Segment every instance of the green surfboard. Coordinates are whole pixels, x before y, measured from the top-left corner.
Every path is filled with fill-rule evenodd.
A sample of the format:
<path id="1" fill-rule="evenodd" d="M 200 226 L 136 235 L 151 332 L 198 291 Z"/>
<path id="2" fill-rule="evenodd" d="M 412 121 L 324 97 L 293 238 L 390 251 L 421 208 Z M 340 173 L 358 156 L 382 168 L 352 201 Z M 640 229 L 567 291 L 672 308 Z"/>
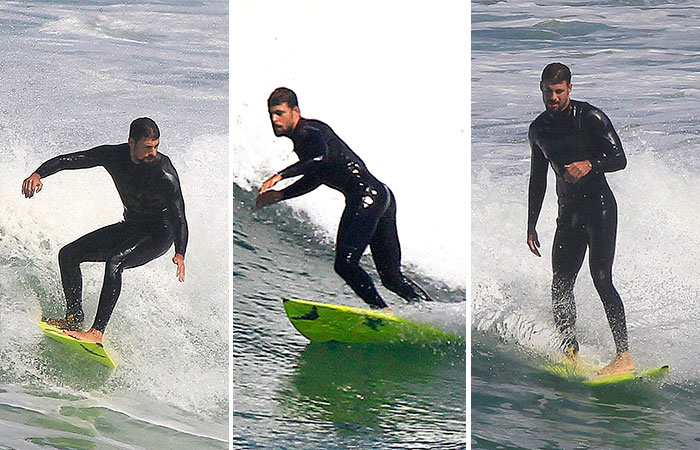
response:
<path id="1" fill-rule="evenodd" d="M 464 343 L 464 338 L 458 335 L 445 332 L 431 326 L 414 322 L 383 311 L 377 310 L 293 299 L 284 300 L 284 308 L 291 323 L 300 333 L 312 342 L 328 342 L 333 341 L 345 343 L 368 344 L 414 344 L 418 345 Z"/>
<path id="2" fill-rule="evenodd" d="M 560 378 L 590 386 L 609 386 L 626 384 L 631 383 L 660 383 L 663 379 L 670 371 L 670 367 L 666 365 L 659 367 L 641 371 L 630 372 L 606 375 L 597 375 L 597 371 L 601 368 L 578 363 L 564 362 L 543 366 L 544 370 L 549 373 Z"/>
<path id="3" fill-rule="evenodd" d="M 117 366 L 101 344 L 81 341 L 65 334 L 62 329 L 48 324 L 42 321 L 38 323 L 45 335 L 61 343 L 73 351 L 83 355 L 113 370 Z"/>

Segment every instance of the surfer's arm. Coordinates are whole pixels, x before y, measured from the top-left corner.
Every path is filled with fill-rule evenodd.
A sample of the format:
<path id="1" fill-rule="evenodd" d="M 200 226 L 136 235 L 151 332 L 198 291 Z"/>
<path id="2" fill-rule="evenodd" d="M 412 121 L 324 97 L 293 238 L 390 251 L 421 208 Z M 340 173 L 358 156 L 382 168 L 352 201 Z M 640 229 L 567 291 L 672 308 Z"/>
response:
<path id="1" fill-rule="evenodd" d="M 321 183 L 317 177 L 307 175 L 302 177 L 291 185 L 281 190 L 268 189 L 281 179 L 278 174 L 275 174 L 265 183 L 261 189 L 260 193 L 256 199 L 256 204 L 255 209 L 262 208 L 271 205 L 280 201 L 300 196 L 309 192 L 317 188 Z M 268 186 L 269 182 L 272 185 Z"/>
<path id="2" fill-rule="evenodd" d="M 74 169 L 94 167 L 102 164 L 102 160 L 99 150 L 105 146 L 100 146 L 89 150 L 62 155 L 53 158 L 45 162 L 36 169 L 34 173 L 23 181 L 22 192 L 26 198 L 31 198 L 35 192 L 39 192 L 43 188 L 43 184 L 40 179 L 51 175 L 59 171 L 66 169 Z"/>
<path id="3" fill-rule="evenodd" d="M 590 127 L 594 143 L 600 150 L 599 156 L 590 159 L 591 169 L 596 172 L 612 172 L 626 168 L 627 161 L 620 138 L 617 134 L 610 120 L 603 112 L 594 107 L 587 115 L 588 126 Z"/>
<path id="4" fill-rule="evenodd" d="M 102 165 L 104 161 L 103 155 L 106 149 L 112 146 L 103 145 L 88 150 L 72 153 L 57 156 L 48 160 L 36 169 L 34 173 L 44 178 L 63 170 L 90 168 Z"/>
<path id="5" fill-rule="evenodd" d="M 531 151 L 531 158 L 530 175 L 528 191 L 528 230 L 534 230 L 540 214 L 547 186 L 547 176 L 548 164 L 543 152 L 537 144 L 533 134 L 532 128 L 529 133 L 529 140 Z"/>
<path id="6" fill-rule="evenodd" d="M 168 194 L 168 207 L 170 218 L 174 231 L 174 238 L 175 252 L 184 258 L 188 240 L 188 226 L 185 213 L 185 206 L 178 175 L 173 166 L 169 163 L 165 171 L 164 176 L 165 190 Z"/>
<path id="7" fill-rule="evenodd" d="M 527 243 L 532 253 L 538 256 L 541 256 L 538 249 L 540 246 L 536 230 L 536 226 L 546 191 L 548 163 L 542 151 L 537 144 L 531 127 L 530 131 L 528 136 L 531 150 L 531 161 L 530 176 L 528 192 L 528 212 L 527 235 Z"/>
<path id="8" fill-rule="evenodd" d="M 174 232 L 175 255 L 172 259 L 173 263 L 177 265 L 177 276 L 180 282 L 185 282 L 185 264 L 184 259 L 188 238 L 188 226 L 185 214 L 185 206 L 178 175 L 174 167 L 169 163 L 165 166 L 164 179 L 164 189 L 168 194 L 168 208 L 171 222 Z"/>
<path id="9" fill-rule="evenodd" d="M 290 178 L 302 175 L 308 175 L 317 172 L 325 164 L 328 159 L 329 149 L 320 131 L 310 127 L 303 130 L 304 135 L 299 145 L 303 147 L 302 153 L 305 155 L 300 161 L 289 166 L 278 173 L 282 178 Z"/>
<path id="10" fill-rule="evenodd" d="M 312 191 L 321 185 L 319 178 L 306 175 L 301 178 L 289 186 L 279 191 L 281 195 L 281 200 L 285 200 L 300 196 L 307 193 Z"/>

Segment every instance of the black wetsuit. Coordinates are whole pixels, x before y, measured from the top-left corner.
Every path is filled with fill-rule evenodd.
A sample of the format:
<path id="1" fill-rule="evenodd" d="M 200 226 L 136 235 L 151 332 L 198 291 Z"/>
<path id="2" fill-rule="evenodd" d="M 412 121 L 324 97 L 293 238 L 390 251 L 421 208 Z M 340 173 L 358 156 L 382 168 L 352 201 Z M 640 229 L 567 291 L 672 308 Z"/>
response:
<path id="1" fill-rule="evenodd" d="M 80 263 L 88 261 L 106 261 L 106 271 L 93 327 L 103 332 L 120 293 L 122 270 L 142 265 L 162 255 L 175 243 L 175 252 L 184 256 L 188 238 L 188 231 L 182 195 L 178 176 L 168 157 L 158 152 L 153 162 L 136 164 L 131 160 L 129 147 L 127 143 L 119 145 L 102 145 L 86 151 L 58 156 L 42 164 L 35 172 L 44 178 L 62 170 L 103 166 L 112 177 L 124 206 L 124 221 L 98 229 L 63 247 L 58 254 L 63 287 L 67 302 L 66 318 L 70 321 L 82 321 L 82 281 Z"/>
<path id="2" fill-rule="evenodd" d="M 290 137 L 294 144 L 294 151 L 301 160 L 278 173 L 285 179 L 303 175 L 299 180 L 281 191 L 284 199 L 300 196 L 324 184 L 343 193 L 346 200 L 346 206 L 339 225 L 336 245 L 335 270 L 367 304 L 380 308 L 387 306 L 375 288 L 370 276 L 360 267 L 359 262 L 364 250 L 369 246 L 383 285 L 408 301 L 431 300 L 427 293 L 414 282 L 401 273 L 401 254 L 396 225 L 396 203 L 392 191 L 370 173 L 361 159 L 324 122 L 301 118 Z"/>
<path id="3" fill-rule="evenodd" d="M 573 345 L 575 352 L 579 347 L 574 335 L 576 315 L 573 291 L 575 280 L 583 262 L 587 246 L 590 250 L 589 257 L 590 271 L 596 288 L 602 300 L 618 353 L 628 350 L 627 331 L 623 304 L 612 282 L 612 266 L 614 257 L 617 223 L 617 205 L 603 173 L 622 170 L 626 165 L 626 158 L 619 138 L 610 121 L 603 112 L 587 103 L 571 100 L 570 107 L 559 113 L 543 112 L 529 127 L 529 141 L 531 149 L 531 168 L 529 189 L 528 230 L 534 230 L 541 208 L 546 187 L 548 162 L 556 173 L 556 189 L 558 197 L 558 217 L 552 252 L 553 275 L 552 292 L 555 322 L 564 336 L 564 346 Z M 592 170 L 575 184 L 565 181 L 565 165 L 589 159 Z"/>

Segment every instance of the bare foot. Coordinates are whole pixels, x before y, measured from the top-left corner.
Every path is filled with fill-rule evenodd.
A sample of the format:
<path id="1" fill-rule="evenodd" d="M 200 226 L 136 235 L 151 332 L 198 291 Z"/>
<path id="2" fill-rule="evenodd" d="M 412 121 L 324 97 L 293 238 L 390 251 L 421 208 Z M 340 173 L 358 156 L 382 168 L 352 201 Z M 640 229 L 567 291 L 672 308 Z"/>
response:
<path id="1" fill-rule="evenodd" d="M 628 350 L 617 355 L 609 364 L 599 371 L 598 370 L 598 375 L 608 375 L 612 374 L 628 372 L 632 372 L 634 369 L 633 361 Z"/>
<path id="2" fill-rule="evenodd" d="M 64 333 L 74 338 L 82 341 L 102 344 L 103 331 L 102 332 L 94 328 L 92 328 L 86 332 L 74 331 L 64 331 Z"/>

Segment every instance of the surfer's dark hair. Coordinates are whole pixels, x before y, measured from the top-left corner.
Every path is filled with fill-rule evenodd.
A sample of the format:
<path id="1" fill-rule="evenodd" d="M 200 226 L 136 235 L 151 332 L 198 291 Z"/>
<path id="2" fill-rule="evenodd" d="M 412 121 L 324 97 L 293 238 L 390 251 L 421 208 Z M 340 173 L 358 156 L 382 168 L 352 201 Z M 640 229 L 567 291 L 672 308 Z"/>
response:
<path id="1" fill-rule="evenodd" d="M 570 85 L 571 81 L 571 73 L 569 68 L 565 65 L 561 63 L 555 62 L 547 65 L 544 69 L 541 76 L 541 82 L 548 82 L 554 84 L 565 82 Z"/>
<path id="2" fill-rule="evenodd" d="M 288 104 L 290 108 L 298 107 L 298 102 L 296 94 L 292 90 L 285 87 L 279 87 L 274 90 L 270 95 L 268 99 L 268 108 L 286 103 Z"/>
<path id="3" fill-rule="evenodd" d="M 134 139 L 137 143 L 140 139 L 147 138 L 152 140 L 159 139 L 160 133 L 158 126 L 152 119 L 145 117 L 135 119 L 131 124 L 128 137 Z"/>

